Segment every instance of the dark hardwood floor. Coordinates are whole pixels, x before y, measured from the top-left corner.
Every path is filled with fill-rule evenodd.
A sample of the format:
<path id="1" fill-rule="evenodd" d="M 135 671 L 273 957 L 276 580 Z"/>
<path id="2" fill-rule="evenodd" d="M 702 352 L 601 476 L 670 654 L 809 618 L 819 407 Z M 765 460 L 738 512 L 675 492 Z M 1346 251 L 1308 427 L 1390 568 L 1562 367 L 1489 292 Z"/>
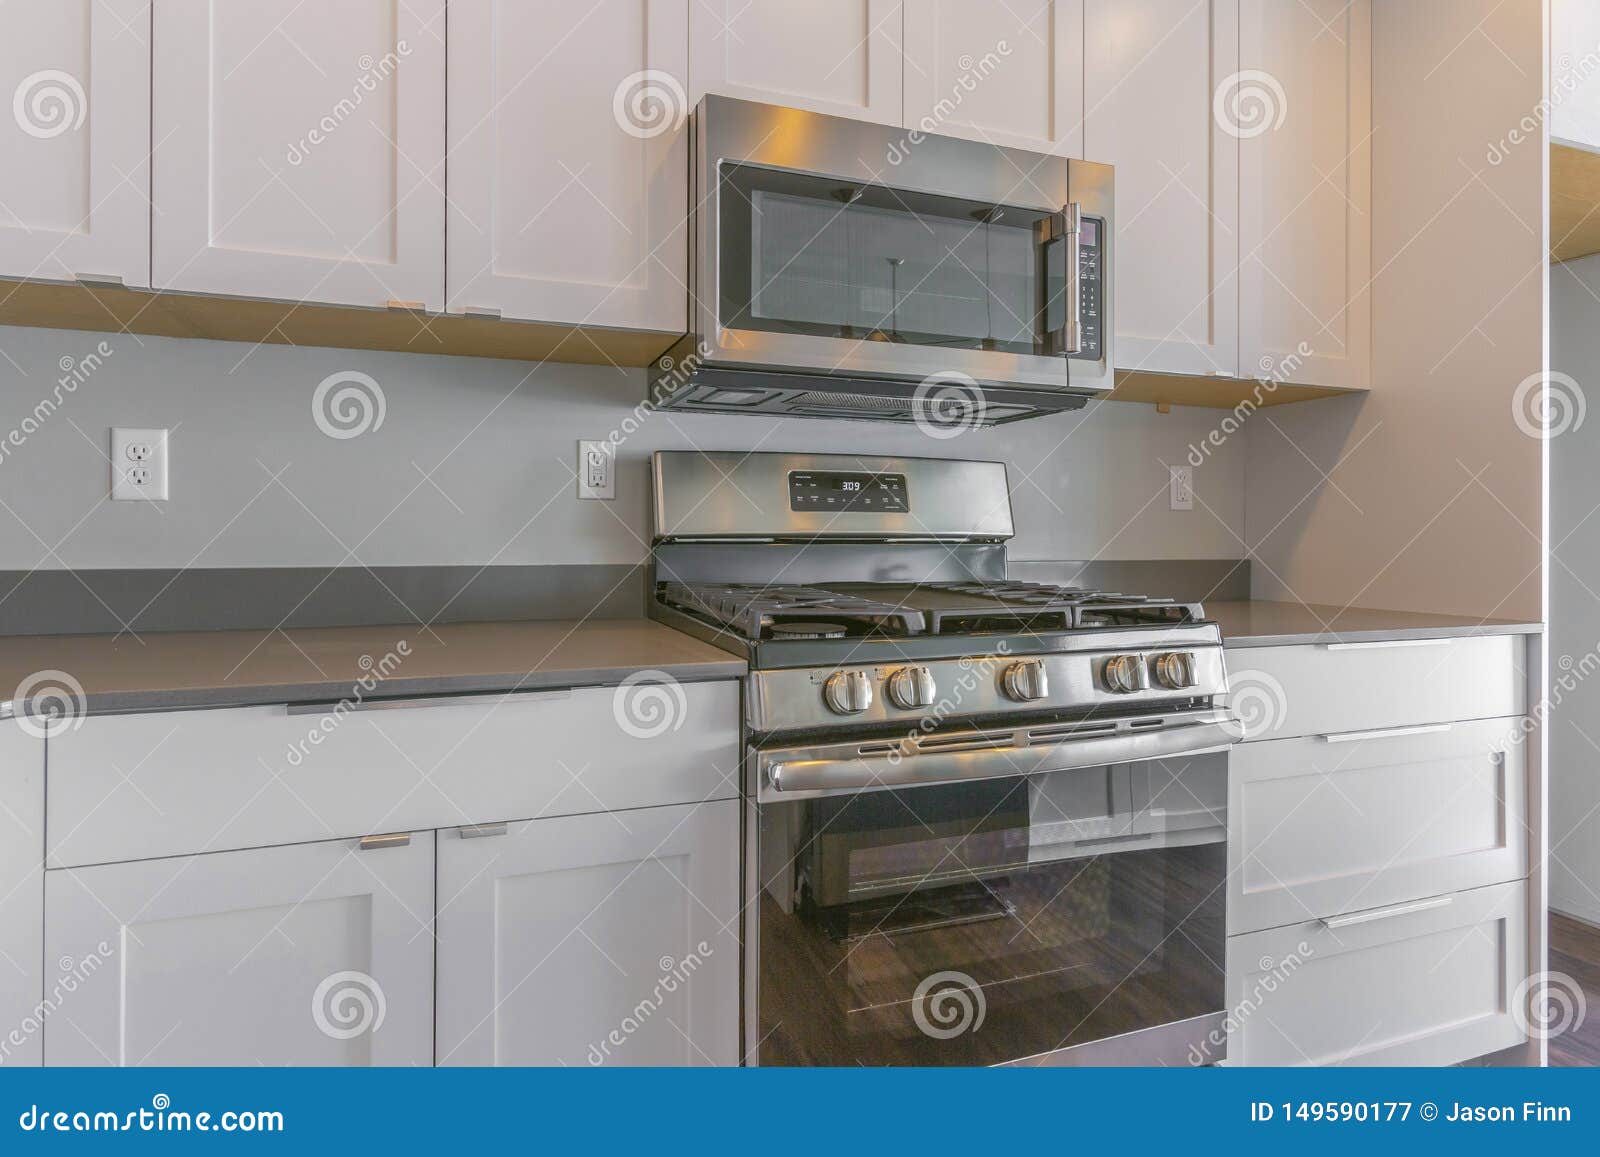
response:
<path id="1" fill-rule="evenodd" d="M 1600 1066 L 1600 928 L 1551 912 L 1549 919 L 1549 968 L 1552 973 L 1564 973 L 1578 982 L 1582 987 L 1587 1005 L 1587 1014 L 1582 1024 L 1549 1040 L 1549 1065 L 1554 1066 Z"/>

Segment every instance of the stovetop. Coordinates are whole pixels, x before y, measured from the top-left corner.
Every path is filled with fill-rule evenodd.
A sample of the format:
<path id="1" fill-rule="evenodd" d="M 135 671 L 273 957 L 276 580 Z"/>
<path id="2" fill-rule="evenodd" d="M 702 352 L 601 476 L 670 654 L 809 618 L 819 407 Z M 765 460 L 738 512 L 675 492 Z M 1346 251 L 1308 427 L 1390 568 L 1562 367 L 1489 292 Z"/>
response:
<path id="1" fill-rule="evenodd" d="M 852 582 L 781 585 L 666 582 L 657 593 L 660 602 L 750 642 L 845 639 L 909 639 L 928 636 L 1039 635 L 1098 628 L 1172 627 L 1204 622 L 1203 608 L 1198 604 L 1075 587 L 1011 581 L 974 580 L 924 583 Z"/>

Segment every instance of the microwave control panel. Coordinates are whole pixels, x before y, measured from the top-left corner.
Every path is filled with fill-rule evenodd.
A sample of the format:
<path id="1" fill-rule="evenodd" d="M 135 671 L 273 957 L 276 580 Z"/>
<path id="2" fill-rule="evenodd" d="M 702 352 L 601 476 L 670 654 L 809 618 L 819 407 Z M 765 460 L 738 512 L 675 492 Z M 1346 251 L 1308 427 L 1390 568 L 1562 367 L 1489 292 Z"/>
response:
<path id="1" fill-rule="evenodd" d="M 1104 218 L 1084 216 L 1080 220 L 1079 249 L 1079 275 L 1080 329 L 1079 352 L 1068 356 L 1076 360 L 1099 361 L 1103 355 L 1102 327 L 1104 292 Z"/>

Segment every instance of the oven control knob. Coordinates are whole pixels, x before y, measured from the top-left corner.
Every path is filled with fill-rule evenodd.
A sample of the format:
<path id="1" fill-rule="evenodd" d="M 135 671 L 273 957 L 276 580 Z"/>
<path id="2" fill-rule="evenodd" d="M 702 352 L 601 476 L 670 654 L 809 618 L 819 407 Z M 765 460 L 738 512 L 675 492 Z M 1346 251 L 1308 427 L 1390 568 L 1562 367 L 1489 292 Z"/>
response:
<path id="1" fill-rule="evenodd" d="M 886 685 L 888 697 L 897 707 L 910 710 L 929 707 L 936 701 L 937 687 L 930 669 L 924 666 L 898 668 L 889 677 Z"/>
<path id="2" fill-rule="evenodd" d="M 1109 691 L 1121 694 L 1128 694 L 1148 689 L 1148 680 L 1143 657 L 1137 654 L 1115 655 L 1105 660 L 1102 671 L 1103 682 Z"/>
<path id="3" fill-rule="evenodd" d="M 1006 695 L 1013 700 L 1021 702 L 1037 701 L 1046 698 L 1049 692 L 1047 671 L 1043 662 L 1036 658 L 1013 663 L 1004 670 L 1002 677 L 1002 687 Z"/>
<path id="4" fill-rule="evenodd" d="M 1196 686 L 1195 658 L 1193 654 L 1188 652 L 1168 652 L 1157 656 L 1153 662 L 1153 671 L 1157 681 L 1162 687 L 1173 690 L 1181 690 Z"/>
<path id="5" fill-rule="evenodd" d="M 826 704 L 833 712 L 843 715 L 859 714 L 867 710 L 873 702 L 873 692 L 871 683 L 866 673 L 858 670 L 837 671 L 826 680 L 823 689 L 823 696 Z"/>

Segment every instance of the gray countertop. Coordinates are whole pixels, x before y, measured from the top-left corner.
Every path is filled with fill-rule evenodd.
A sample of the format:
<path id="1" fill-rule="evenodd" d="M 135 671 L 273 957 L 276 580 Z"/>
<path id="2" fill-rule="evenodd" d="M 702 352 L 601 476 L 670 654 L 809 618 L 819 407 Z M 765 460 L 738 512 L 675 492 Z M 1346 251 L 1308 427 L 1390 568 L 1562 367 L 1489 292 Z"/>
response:
<path id="1" fill-rule="evenodd" d="M 87 711 L 112 711 L 333 700 L 352 696 L 359 680 L 376 681 L 363 698 L 522 690 L 617 683 L 639 670 L 660 671 L 684 681 L 742 677 L 746 668 L 742 659 L 647 619 L 579 622 L 536 621 L 309 629 L 184 632 L 125 635 L 19 636 L 0 640 L 0 695 L 47 677 L 59 688 L 63 673 L 80 686 Z"/>
<path id="2" fill-rule="evenodd" d="M 155 633 L 138 637 L 99 635 L 15 636 L 0 641 L 0 688 L 20 690 L 41 680 L 60 686 L 62 673 L 83 690 L 83 708 L 99 712 L 332 700 L 353 696 L 362 679 L 369 683 L 362 698 L 501 692 L 617 683 L 636 672 L 651 669 L 685 681 L 741 677 L 746 670 L 742 659 L 650 620 L 584 621 L 519 621 L 403 626 Z M 1332 641 L 1351 642 L 1538 632 L 1539 623 L 1260 601 L 1206 603 L 1229 647 L 1290 645 Z"/>
<path id="3" fill-rule="evenodd" d="M 1508 620 L 1267 601 L 1205 602 L 1206 615 L 1219 624 L 1227 647 L 1279 646 L 1324 642 L 1371 642 L 1484 635 L 1539 633 L 1542 629 L 1540 623 Z"/>

